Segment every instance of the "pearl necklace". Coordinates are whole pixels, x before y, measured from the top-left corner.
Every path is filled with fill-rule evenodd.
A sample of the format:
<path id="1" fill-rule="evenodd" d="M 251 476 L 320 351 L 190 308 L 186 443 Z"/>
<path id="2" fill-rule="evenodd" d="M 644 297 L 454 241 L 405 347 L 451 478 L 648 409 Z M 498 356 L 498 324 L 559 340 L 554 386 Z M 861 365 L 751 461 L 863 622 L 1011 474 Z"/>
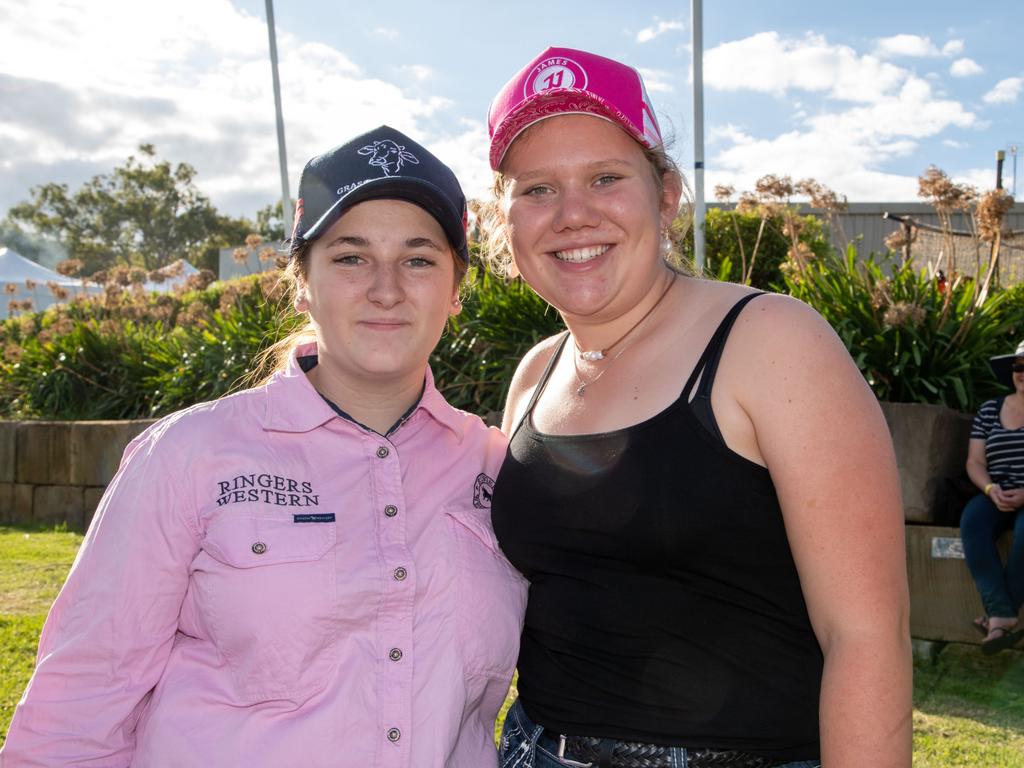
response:
<path id="1" fill-rule="evenodd" d="M 612 343 L 603 349 L 582 351 L 573 336 L 575 349 L 580 359 L 589 362 L 595 362 L 605 359 L 607 353 L 625 339 L 653 314 L 674 284 L 677 274 L 673 272 L 671 279 L 656 301 L 638 321 L 631 326 L 628 330 Z M 589 381 L 585 380 L 581 374 L 578 366 L 577 355 L 573 355 L 573 366 L 578 385 L 575 391 L 576 396 L 583 398 L 586 389 L 600 379 L 604 374 L 628 348 L 627 344 L 612 357 L 608 364 Z"/>

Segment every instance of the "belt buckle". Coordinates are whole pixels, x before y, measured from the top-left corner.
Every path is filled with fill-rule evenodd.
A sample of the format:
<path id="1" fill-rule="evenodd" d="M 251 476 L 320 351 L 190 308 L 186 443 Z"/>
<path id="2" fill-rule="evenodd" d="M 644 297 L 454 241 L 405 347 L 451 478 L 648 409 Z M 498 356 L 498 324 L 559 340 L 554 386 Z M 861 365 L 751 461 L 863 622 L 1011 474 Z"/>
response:
<path id="1" fill-rule="evenodd" d="M 567 765 L 577 768 L 591 768 L 594 764 L 591 762 L 583 762 L 575 761 L 565 756 L 566 742 L 567 738 L 565 734 L 559 734 L 558 741 L 558 746 L 556 756 Z"/>

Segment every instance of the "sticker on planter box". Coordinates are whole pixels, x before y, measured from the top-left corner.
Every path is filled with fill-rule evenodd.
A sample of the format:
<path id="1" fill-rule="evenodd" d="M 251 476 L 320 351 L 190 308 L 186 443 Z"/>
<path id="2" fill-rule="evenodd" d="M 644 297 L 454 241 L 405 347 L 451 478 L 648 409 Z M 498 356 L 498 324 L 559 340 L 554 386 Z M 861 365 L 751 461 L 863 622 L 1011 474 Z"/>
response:
<path id="1" fill-rule="evenodd" d="M 964 553 L 961 539 L 958 537 L 933 537 L 931 541 L 931 555 L 933 559 L 964 559 Z"/>

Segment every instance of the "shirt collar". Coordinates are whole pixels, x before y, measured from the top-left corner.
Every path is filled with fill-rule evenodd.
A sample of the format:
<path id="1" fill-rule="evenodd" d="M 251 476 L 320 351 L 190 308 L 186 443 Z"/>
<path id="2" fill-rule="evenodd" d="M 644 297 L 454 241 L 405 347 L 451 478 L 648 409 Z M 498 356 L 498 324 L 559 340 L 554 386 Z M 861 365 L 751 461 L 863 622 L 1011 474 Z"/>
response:
<path id="1" fill-rule="evenodd" d="M 284 370 L 275 374 L 265 386 L 266 405 L 263 424 L 266 430 L 298 433 L 307 432 L 321 426 L 332 419 L 341 418 L 319 394 L 300 367 L 298 357 L 317 354 L 316 342 L 299 345 L 292 353 Z M 461 442 L 465 415 L 451 406 L 435 387 L 431 370 L 428 365 L 425 371 L 425 384 L 422 396 L 406 422 L 422 410 L 431 418 L 450 430 Z"/>

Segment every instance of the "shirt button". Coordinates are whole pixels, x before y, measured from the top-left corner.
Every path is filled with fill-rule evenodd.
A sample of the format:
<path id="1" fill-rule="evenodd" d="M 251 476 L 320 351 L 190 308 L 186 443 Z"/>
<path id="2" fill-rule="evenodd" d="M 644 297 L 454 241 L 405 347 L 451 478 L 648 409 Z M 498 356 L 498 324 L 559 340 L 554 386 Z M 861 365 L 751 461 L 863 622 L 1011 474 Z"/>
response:
<path id="1" fill-rule="evenodd" d="M 384 509 L 384 514 L 390 518 L 396 516 L 398 512 L 397 506 L 393 505 L 387 505 Z"/>
<path id="2" fill-rule="evenodd" d="M 398 567 L 393 571 L 393 576 L 396 581 L 401 581 L 405 580 L 408 574 L 406 568 L 402 567 Z"/>
<path id="3" fill-rule="evenodd" d="M 387 737 L 390 742 L 395 743 L 399 741 L 401 737 L 401 731 L 397 728 L 392 728 L 387 731 Z"/>
<path id="4" fill-rule="evenodd" d="M 395 662 L 400 661 L 403 657 L 403 653 L 401 649 L 397 648 L 392 648 L 389 653 L 389 659 Z"/>
<path id="5" fill-rule="evenodd" d="M 389 454 L 389 449 L 385 446 L 380 446 L 376 452 L 377 457 L 382 459 L 386 458 Z"/>
<path id="6" fill-rule="evenodd" d="M 263 555 L 267 550 L 267 545 L 263 542 L 257 541 L 252 544 L 251 549 L 252 552 L 257 555 Z"/>

